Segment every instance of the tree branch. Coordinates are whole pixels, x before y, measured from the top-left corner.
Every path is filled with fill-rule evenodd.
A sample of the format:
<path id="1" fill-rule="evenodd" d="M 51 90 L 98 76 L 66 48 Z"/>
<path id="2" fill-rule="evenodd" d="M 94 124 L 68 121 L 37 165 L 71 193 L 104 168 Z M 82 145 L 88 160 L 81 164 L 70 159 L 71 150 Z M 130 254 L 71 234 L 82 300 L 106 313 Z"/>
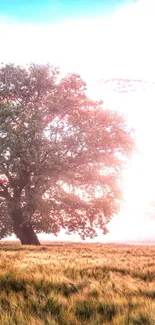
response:
<path id="1" fill-rule="evenodd" d="M 11 198 L 9 193 L 8 192 L 7 188 L 9 187 L 5 186 L 4 186 L 2 182 L 0 182 L 0 188 L 2 188 L 2 192 L 0 189 L 0 197 L 2 197 L 6 199 L 10 199 Z"/>
<path id="2" fill-rule="evenodd" d="M 0 191 L 0 197 L 5 198 L 7 198 L 7 196 L 5 192 L 4 191 Z"/>

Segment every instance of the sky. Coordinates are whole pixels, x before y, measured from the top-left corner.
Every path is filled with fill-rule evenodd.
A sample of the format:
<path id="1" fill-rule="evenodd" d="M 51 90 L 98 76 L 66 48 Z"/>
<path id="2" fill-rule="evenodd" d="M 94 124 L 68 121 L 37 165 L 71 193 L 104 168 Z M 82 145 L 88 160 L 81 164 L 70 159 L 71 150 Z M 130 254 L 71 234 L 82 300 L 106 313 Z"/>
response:
<path id="1" fill-rule="evenodd" d="M 76 0 L 36 1 L 0 0 L 0 37 L 1 41 L 0 62 L 13 62 L 23 64 L 30 62 L 51 63 L 60 67 L 62 73 L 77 72 L 88 82 L 88 92 L 91 97 L 104 100 L 104 107 L 118 109 L 127 117 L 129 124 L 135 127 L 138 152 L 133 156 L 129 170 L 125 172 L 125 202 L 119 216 L 115 217 L 109 226 L 110 233 L 104 239 L 100 236 L 99 240 L 107 240 L 111 241 L 122 240 L 141 240 L 155 237 L 155 220 L 152 216 L 149 204 L 155 197 L 155 173 L 154 169 L 155 161 L 155 150 L 153 146 L 153 140 L 155 136 L 154 126 L 155 112 L 155 88 L 151 85 L 155 78 L 155 50 L 154 41 L 155 19 L 155 0 L 120 1 L 112 0 Z M 112 90 L 108 90 L 98 84 L 98 79 L 127 78 L 144 80 L 148 81 L 149 86 L 147 91 L 139 91 L 127 94 L 115 94 Z M 63 235 L 58 239 L 64 239 Z"/>
<path id="2" fill-rule="evenodd" d="M 34 24 L 37 23 L 41 23 L 50 24 L 54 22 L 60 22 L 72 19 L 81 18 L 85 19 L 89 17 L 96 18 L 102 17 L 112 13 L 113 12 L 122 5 L 123 5 L 130 2 L 128 0 L 66 0 L 22 0 L 24 1 L 16 0 L 1 0 L 0 3 L 1 15 L 23 23 L 30 23 Z M 135 2 L 134 0 L 130 1 L 131 2 Z"/>

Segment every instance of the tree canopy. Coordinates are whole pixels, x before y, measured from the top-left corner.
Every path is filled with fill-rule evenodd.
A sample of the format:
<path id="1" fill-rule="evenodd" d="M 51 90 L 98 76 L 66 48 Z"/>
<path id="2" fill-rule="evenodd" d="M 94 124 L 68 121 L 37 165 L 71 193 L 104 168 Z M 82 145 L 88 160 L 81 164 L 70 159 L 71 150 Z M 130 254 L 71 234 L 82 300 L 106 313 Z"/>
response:
<path id="1" fill-rule="evenodd" d="M 114 215 L 118 213 L 122 199 L 121 180 L 122 167 L 128 160 L 133 149 L 134 143 L 131 131 L 126 124 L 123 117 L 116 112 L 103 109 L 103 102 L 96 102 L 87 97 L 86 84 L 78 74 L 69 74 L 62 78 L 58 69 L 48 65 L 40 65 L 32 64 L 26 67 L 17 66 L 10 64 L 0 67 L 0 210 L 0 238 L 13 233 L 20 239 L 22 244 L 40 244 L 36 234 L 41 232 L 57 234 L 61 229 L 65 229 L 67 233 L 79 233 L 82 238 L 89 237 L 93 238 L 96 234 L 97 229 L 102 229 L 104 234 L 106 230 L 106 225 Z"/>

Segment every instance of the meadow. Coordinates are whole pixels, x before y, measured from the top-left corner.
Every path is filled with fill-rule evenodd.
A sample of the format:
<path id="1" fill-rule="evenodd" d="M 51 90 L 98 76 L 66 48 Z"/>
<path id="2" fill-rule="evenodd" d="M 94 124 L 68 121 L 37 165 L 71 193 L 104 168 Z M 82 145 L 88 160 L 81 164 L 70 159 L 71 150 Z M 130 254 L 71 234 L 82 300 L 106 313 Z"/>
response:
<path id="1" fill-rule="evenodd" d="M 0 243 L 0 325 L 78 325 L 82 324 L 87 325 L 155 325 L 155 246 L 144 246 L 103 244 L 59 243 L 44 243 L 39 247 L 23 247 L 17 243 Z"/>

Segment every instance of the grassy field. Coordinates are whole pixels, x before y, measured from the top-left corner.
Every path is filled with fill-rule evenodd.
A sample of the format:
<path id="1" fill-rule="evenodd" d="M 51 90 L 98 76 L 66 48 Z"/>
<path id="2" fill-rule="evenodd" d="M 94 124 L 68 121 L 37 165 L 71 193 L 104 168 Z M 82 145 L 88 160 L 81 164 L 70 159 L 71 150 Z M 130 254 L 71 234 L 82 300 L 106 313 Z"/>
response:
<path id="1" fill-rule="evenodd" d="M 70 325 L 88 324 L 93 325 L 155 325 L 155 246 L 108 245 L 96 244 L 83 244 L 56 243 L 48 245 L 44 245 L 40 247 L 23 247 L 18 244 L 0 244 L 0 325 Z"/>

